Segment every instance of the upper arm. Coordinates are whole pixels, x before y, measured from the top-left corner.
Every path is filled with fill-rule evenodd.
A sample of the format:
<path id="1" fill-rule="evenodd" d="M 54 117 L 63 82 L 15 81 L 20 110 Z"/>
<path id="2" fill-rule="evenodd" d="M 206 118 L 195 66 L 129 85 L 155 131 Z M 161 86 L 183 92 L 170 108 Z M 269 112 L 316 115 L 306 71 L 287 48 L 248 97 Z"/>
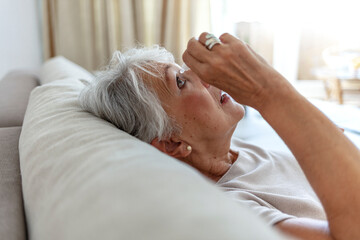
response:
<path id="1" fill-rule="evenodd" d="M 274 226 L 284 233 L 295 237 L 299 239 L 325 240 L 334 240 L 330 234 L 330 233 L 327 221 L 324 221 L 306 218 L 290 218 L 292 219 L 287 219 L 276 224 Z"/>

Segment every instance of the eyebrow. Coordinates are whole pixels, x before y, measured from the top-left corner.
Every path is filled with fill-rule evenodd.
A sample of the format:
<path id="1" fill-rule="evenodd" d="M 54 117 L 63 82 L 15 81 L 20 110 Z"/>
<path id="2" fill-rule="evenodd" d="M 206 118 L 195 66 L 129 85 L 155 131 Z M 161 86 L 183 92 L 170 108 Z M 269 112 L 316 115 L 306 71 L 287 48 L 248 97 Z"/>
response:
<path id="1" fill-rule="evenodd" d="M 171 64 L 167 64 L 164 68 L 165 79 L 164 83 L 163 88 L 161 87 L 162 90 L 166 93 L 170 95 L 173 95 L 172 85 L 169 74 L 169 70 L 172 66 Z"/>
<path id="2" fill-rule="evenodd" d="M 165 67 L 164 72 L 165 70 L 165 79 L 168 84 L 169 81 L 169 75 L 168 71 L 171 67 L 170 63 L 169 65 L 168 63 Z"/>

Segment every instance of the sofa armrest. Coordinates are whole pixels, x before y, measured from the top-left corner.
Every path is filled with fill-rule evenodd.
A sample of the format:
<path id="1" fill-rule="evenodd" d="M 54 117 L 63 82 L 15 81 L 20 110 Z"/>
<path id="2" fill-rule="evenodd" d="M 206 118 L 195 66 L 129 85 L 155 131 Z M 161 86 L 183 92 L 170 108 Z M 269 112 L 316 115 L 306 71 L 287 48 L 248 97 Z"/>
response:
<path id="1" fill-rule="evenodd" d="M 7 128 L 0 128 L 0 239 L 25 240 L 26 238 L 26 228 L 24 210 L 22 196 L 22 188 L 19 161 L 18 143 L 21 130 L 21 127 L 11 127 Z"/>
<path id="2" fill-rule="evenodd" d="M 23 120 L 27 106 L 30 93 L 39 83 L 37 76 L 34 74 L 22 71 L 15 71 L 6 75 L 0 82 L 0 127 L 5 127 L 22 126 Z"/>

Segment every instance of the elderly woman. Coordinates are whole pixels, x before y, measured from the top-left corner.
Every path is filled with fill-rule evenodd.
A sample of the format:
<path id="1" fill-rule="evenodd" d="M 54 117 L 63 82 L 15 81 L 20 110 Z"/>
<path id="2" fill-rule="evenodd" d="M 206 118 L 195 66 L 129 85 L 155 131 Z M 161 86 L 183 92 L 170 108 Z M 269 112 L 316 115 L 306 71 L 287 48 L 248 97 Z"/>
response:
<path id="1" fill-rule="evenodd" d="M 225 190 L 227 194 L 250 207 L 267 221 L 287 233 L 303 239 L 360 239 L 360 190 L 360 154 L 357 148 L 320 112 L 307 101 L 278 73 L 247 45 L 229 34 L 221 35 L 220 40 L 204 32 L 198 39 L 191 39 L 183 56 L 184 61 L 191 69 L 184 70 L 176 64 L 172 55 L 164 49 L 159 47 L 131 49 L 124 53 L 116 52 L 107 68 L 98 74 L 97 79 L 80 94 L 80 102 L 84 109 L 112 123 L 122 130 L 152 145 L 161 151 L 192 166 Z M 244 109 L 239 103 L 256 108 L 288 145 L 294 156 L 283 153 L 268 152 L 256 146 L 232 138 L 236 125 L 244 117 Z M 230 98 L 225 92 L 229 93 L 235 101 Z"/>

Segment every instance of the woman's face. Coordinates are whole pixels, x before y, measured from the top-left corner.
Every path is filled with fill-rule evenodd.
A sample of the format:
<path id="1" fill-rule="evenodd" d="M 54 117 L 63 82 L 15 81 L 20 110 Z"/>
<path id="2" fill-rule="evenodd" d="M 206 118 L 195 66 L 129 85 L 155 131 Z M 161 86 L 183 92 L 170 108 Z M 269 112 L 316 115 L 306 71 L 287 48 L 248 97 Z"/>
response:
<path id="1" fill-rule="evenodd" d="M 227 135 L 231 136 L 236 127 L 238 121 L 242 119 L 244 115 L 244 107 L 231 100 L 231 98 L 220 90 L 202 81 L 195 73 L 190 70 L 184 71 L 177 65 L 164 65 L 165 76 L 165 80 L 161 81 L 156 81 L 152 84 L 160 99 L 164 108 L 168 115 L 172 117 L 182 127 L 181 137 L 189 142 L 207 140 L 209 140 Z M 167 89 L 167 91 L 162 91 L 159 89 Z M 167 86 L 159 86 L 164 83 Z"/>

